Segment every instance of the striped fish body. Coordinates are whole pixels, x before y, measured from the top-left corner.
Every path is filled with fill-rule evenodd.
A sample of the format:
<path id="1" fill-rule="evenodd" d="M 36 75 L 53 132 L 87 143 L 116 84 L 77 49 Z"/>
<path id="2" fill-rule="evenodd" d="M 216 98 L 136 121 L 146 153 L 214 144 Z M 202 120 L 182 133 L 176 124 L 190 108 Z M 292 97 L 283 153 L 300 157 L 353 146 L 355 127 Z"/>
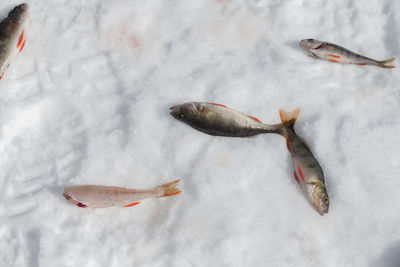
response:
<path id="1" fill-rule="evenodd" d="M 26 39 L 26 29 L 28 22 L 29 15 L 28 10 L 28 4 L 22 4 L 17 6 L 9 12 L 8 16 L 4 20 L 0 22 L 0 80 L 3 76 L 5 71 L 10 64 L 11 60 L 21 51 L 25 45 Z"/>
<path id="2" fill-rule="evenodd" d="M 372 65 L 384 68 L 394 68 L 394 66 L 388 65 L 384 65 L 391 62 L 396 58 L 387 59 L 389 60 L 378 61 L 361 55 L 353 52 L 345 48 L 338 45 L 332 43 L 324 42 L 312 39 L 306 39 L 300 41 L 300 46 L 304 48 L 308 51 L 310 55 L 332 62 L 337 63 L 351 64 L 364 65 Z"/>
<path id="3" fill-rule="evenodd" d="M 170 108 L 170 114 L 175 118 L 206 134 L 217 136 L 242 137 L 248 137 L 263 133 L 277 133 L 280 129 L 280 125 L 271 125 L 265 124 L 256 118 L 245 114 L 220 104 L 201 102 L 189 102 L 183 104 L 174 106 Z"/>
<path id="4" fill-rule="evenodd" d="M 329 212 L 329 200 L 325 185 L 324 175 L 321 167 L 304 140 L 296 134 L 293 126 L 298 115 L 298 111 L 287 113 L 281 110 L 280 112 L 283 125 L 282 135 L 286 138 L 286 143 L 292 159 L 294 170 L 294 178 L 305 193 L 307 198 L 321 216 Z"/>

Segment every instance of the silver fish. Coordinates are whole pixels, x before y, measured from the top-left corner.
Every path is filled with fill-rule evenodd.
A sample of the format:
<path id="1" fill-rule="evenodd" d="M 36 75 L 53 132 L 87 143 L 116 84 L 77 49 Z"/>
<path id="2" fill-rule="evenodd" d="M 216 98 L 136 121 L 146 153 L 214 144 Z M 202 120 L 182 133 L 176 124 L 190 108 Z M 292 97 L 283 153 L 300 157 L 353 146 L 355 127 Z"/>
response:
<path id="1" fill-rule="evenodd" d="M 287 147 L 291 155 L 294 168 L 294 177 L 296 181 L 301 187 L 308 199 L 320 215 L 323 215 L 329 211 L 329 198 L 326 189 L 323 170 L 316 159 L 305 141 L 295 133 L 294 125 L 300 111 L 301 110 L 296 110 L 290 113 L 280 110 L 280 115 L 283 127 L 282 130 L 281 135 L 285 137 Z"/>
<path id="2" fill-rule="evenodd" d="M 4 20 L 0 22 L 0 80 L 3 76 L 5 71 L 8 67 L 12 59 L 24 48 L 26 40 L 26 29 L 28 22 L 29 14 L 28 10 L 28 6 L 25 2 L 15 7 L 9 12 L 8 16 Z"/>
<path id="3" fill-rule="evenodd" d="M 338 45 L 326 42 L 316 40 L 312 39 L 305 39 L 300 41 L 299 45 L 308 51 L 311 56 L 327 60 L 331 62 L 338 63 L 352 64 L 363 65 L 372 65 L 388 69 L 395 68 L 395 66 L 389 65 L 385 65 L 395 60 L 395 58 L 379 61 L 360 55 Z"/>
<path id="4" fill-rule="evenodd" d="M 202 102 L 190 102 L 179 105 L 176 105 L 170 108 L 170 114 L 175 118 L 206 134 L 217 136 L 244 137 L 249 137 L 263 133 L 278 133 L 280 129 L 280 125 L 270 125 L 262 123 L 260 120 L 252 116 L 247 115 L 221 104 Z"/>
<path id="5" fill-rule="evenodd" d="M 139 204 L 139 201 L 148 198 L 157 198 L 175 195 L 181 193 L 181 191 L 175 187 L 180 180 L 175 180 L 175 181 L 164 184 L 151 189 L 146 189 L 142 190 L 108 186 L 92 185 L 72 186 L 68 186 L 64 188 L 63 196 L 70 202 L 79 207 L 86 208 L 86 207 L 95 208 L 104 208 L 114 206 L 130 207 Z"/>

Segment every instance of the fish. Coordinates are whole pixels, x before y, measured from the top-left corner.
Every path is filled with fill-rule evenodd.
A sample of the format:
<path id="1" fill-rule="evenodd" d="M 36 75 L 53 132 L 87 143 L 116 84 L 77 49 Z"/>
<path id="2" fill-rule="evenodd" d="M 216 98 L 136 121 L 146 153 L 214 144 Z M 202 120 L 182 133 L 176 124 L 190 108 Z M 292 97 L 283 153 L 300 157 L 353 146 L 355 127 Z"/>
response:
<path id="1" fill-rule="evenodd" d="M 239 137 L 251 137 L 263 133 L 277 133 L 281 130 L 279 125 L 271 125 L 265 124 L 255 117 L 247 115 L 221 104 L 205 102 L 189 102 L 170 107 L 170 114 L 176 119 L 185 123 L 199 131 L 214 136 Z"/>
<path id="2" fill-rule="evenodd" d="M 306 196 L 318 213 L 322 216 L 329 211 L 329 199 L 326 188 L 325 183 L 323 170 L 317 160 L 314 156 L 305 140 L 301 137 L 297 135 L 294 129 L 294 125 L 296 121 L 300 111 L 299 109 L 295 110 L 292 112 L 288 113 L 280 109 L 279 111 L 282 124 L 282 130 L 280 134 L 286 139 L 286 144 L 291 156 L 294 169 L 294 180 L 300 185 Z"/>
<path id="3" fill-rule="evenodd" d="M 395 57 L 385 60 L 379 61 L 360 55 L 340 46 L 335 44 L 317 40 L 311 39 L 304 39 L 299 42 L 299 45 L 308 51 L 311 56 L 327 60 L 331 62 L 338 63 L 352 64 L 361 65 L 372 65 L 384 68 L 390 69 L 395 68 L 395 66 L 386 64 L 394 61 Z"/>
<path id="4" fill-rule="evenodd" d="M 176 180 L 154 188 L 141 190 L 110 186 L 94 185 L 89 185 L 67 186 L 64 188 L 63 195 L 66 200 L 79 207 L 84 208 L 105 208 L 114 206 L 129 207 L 139 204 L 141 200 L 148 198 L 156 198 L 170 196 L 179 194 L 181 191 L 175 187 L 180 180 Z"/>
<path id="5" fill-rule="evenodd" d="M 2 79 L 5 71 L 9 66 L 11 61 L 18 53 L 22 51 L 25 45 L 26 41 L 26 30 L 28 23 L 29 18 L 28 5 L 24 3 L 15 7 L 11 10 L 6 18 L 0 22 L 0 79 Z"/>

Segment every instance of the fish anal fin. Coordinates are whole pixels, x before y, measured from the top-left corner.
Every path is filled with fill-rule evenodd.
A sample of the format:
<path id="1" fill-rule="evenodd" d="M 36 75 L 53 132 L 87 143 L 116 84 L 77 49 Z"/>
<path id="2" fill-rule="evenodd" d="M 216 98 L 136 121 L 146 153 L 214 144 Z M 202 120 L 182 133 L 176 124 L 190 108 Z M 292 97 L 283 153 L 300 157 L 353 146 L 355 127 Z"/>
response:
<path id="1" fill-rule="evenodd" d="M 328 59 L 328 61 L 335 63 L 340 63 L 340 61 L 332 59 Z"/>
<path id="2" fill-rule="evenodd" d="M 122 206 L 125 207 L 130 207 L 140 204 L 140 202 L 135 202 Z"/>
<path id="3" fill-rule="evenodd" d="M 260 123 L 262 123 L 259 119 L 253 116 L 249 116 L 250 118 Z"/>
<path id="4" fill-rule="evenodd" d="M 368 63 L 364 62 L 366 63 L 356 63 L 354 64 L 361 65 L 368 65 Z"/>

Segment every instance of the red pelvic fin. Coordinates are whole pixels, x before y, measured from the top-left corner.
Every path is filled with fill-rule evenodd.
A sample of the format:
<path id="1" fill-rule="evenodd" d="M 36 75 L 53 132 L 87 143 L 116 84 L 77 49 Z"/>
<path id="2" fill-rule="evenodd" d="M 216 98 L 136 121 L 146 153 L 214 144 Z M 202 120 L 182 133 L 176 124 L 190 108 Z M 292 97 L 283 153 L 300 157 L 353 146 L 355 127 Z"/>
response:
<path id="1" fill-rule="evenodd" d="M 19 47 L 19 52 L 21 52 L 25 45 L 26 40 L 24 40 L 20 48 Z"/>
<path id="2" fill-rule="evenodd" d="M 303 182 L 305 179 L 304 174 L 300 166 L 298 166 L 297 169 L 301 179 L 302 179 Z"/>
<path id="3" fill-rule="evenodd" d="M 258 118 L 251 116 L 249 116 L 250 118 L 260 123 L 262 123 Z"/>
<path id="4" fill-rule="evenodd" d="M 222 107 L 226 108 L 228 107 L 222 104 L 214 103 L 209 103 L 209 104 Z"/>
<path id="5" fill-rule="evenodd" d="M 123 206 L 124 207 L 131 207 L 136 205 L 140 203 L 141 202 L 133 202 L 135 203 L 131 203 Z"/>
<path id="6" fill-rule="evenodd" d="M 24 39 L 24 31 L 23 29 L 19 37 L 16 48 L 18 49 L 21 45 Z"/>
<path id="7" fill-rule="evenodd" d="M 341 58 L 341 56 L 336 55 L 332 54 L 328 54 L 326 55 L 332 57 L 337 58 Z"/>
<path id="8" fill-rule="evenodd" d="M 338 63 L 340 63 L 340 61 L 332 59 L 327 59 L 331 62 Z"/>

